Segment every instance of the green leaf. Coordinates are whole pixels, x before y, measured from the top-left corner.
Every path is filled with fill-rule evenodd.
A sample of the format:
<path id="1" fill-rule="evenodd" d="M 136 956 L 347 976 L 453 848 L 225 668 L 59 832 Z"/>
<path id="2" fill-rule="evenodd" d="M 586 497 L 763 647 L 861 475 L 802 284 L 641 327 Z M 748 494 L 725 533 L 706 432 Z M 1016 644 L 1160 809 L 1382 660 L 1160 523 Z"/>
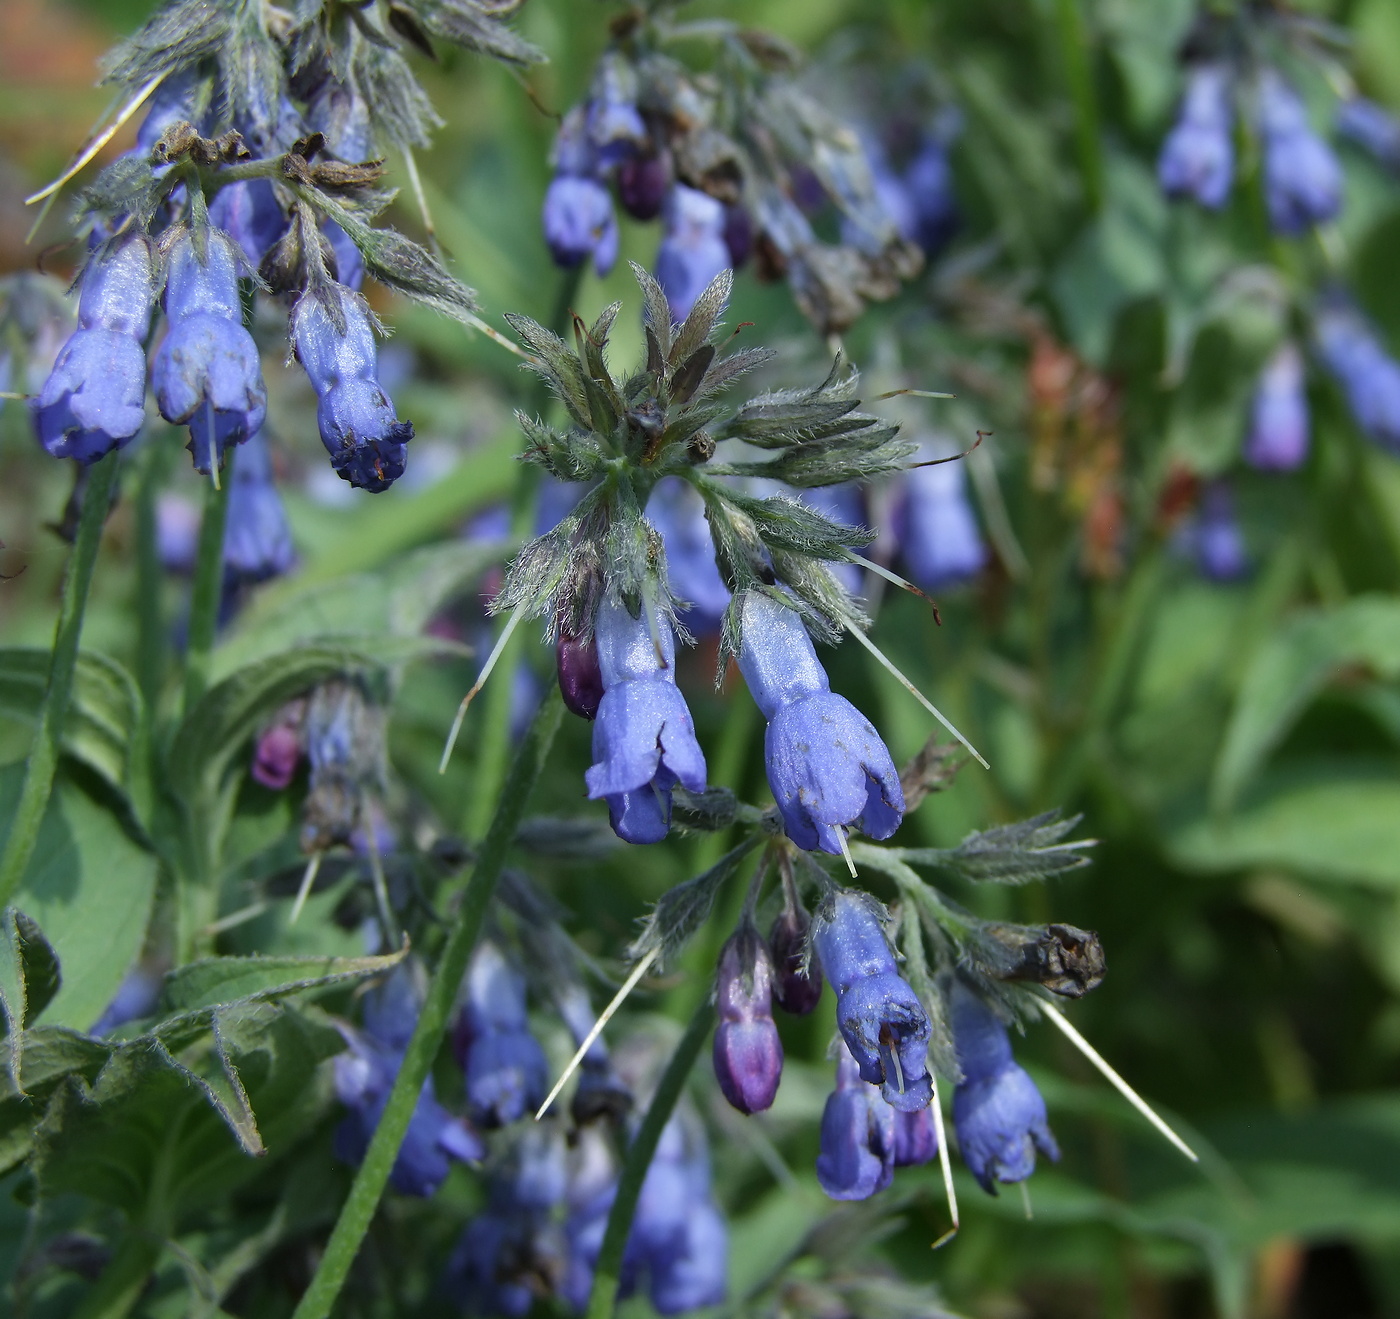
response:
<path id="1" fill-rule="evenodd" d="M 86 1029 L 99 1017 L 137 957 L 143 944 L 155 887 L 156 859 L 129 836 L 116 816 L 60 774 L 40 830 L 38 841 L 17 898 L 17 905 L 39 926 L 63 969 L 63 983 L 44 1010 L 45 1023 Z M 12 818 L 21 788 L 22 766 L 12 765 L 0 770 L 0 819 Z"/>
<path id="2" fill-rule="evenodd" d="M 58 958 L 34 921 L 12 906 L 0 913 L 0 1028 L 6 1031 L 10 1041 L 12 1075 L 17 1067 L 20 1036 L 56 994 L 61 981 Z"/>
<path id="3" fill-rule="evenodd" d="M 83 652 L 78 655 L 69 709 L 63 733 L 62 751 L 83 763 L 119 790 L 126 791 L 130 749 L 140 718 L 141 699 L 134 680 L 119 663 L 94 652 Z M 0 714 L 33 724 L 48 680 L 51 658 L 50 649 L 34 647 L 0 647 Z"/>
<path id="4" fill-rule="evenodd" d="M 1163 828 L 1169 853 L 1177 864 L 1193 870 L 1212 872 L 1258 867 L 1273 867 L 1322 879 L 1357 883 L 1388 890 L 1400 889 L 1400 850 L 1397 846 L 1397 823 L 1400 819 L 1400 778 L 1395 761 L 1351 757 L 1337 760 L 1310 761 L 1263 773 L 1232 814 L 1223 818 L 1205 810 Z"/>
<path id="5" fill-rule="evenodd" d="M 1227 809 L 1316 694 L 1338 675 L 1360 668 L 1389 681 L 1400 677 L 1400 601 L 1392 596 L 1361 595 L 1334 609 L 1309 610 L 1296 615 L 1256 655 L 1245 676 L 1215 768 L 1211 790 L 1212 804 L 1218 809 Z"/>

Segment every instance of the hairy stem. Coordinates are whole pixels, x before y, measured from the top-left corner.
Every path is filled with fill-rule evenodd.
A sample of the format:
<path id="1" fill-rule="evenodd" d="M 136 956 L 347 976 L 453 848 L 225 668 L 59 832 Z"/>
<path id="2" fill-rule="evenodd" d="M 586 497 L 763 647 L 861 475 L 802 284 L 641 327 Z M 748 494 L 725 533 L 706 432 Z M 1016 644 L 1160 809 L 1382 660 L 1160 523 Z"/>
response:
<path id="1" fill-rule="evenodd" d="M 312 1280 L 294 1312 L 293 1319 L 326 1319 L 343 1285 L 387 1183 L 422 1088 L 445 1033 L 457 991 L 528 800 L 551 749 L 562 715 L 562 698 L 556 689 L 543 702 L 511 767 L 492 822 L 465 890 L 456 920 L 430 982 L 417 1025 L 382 1116 Z"/>
<path id="2" fill-rule="evenodd" d="M 0 863 L 0 909 L 9 904 L 21 882 L 35 847 L 56 771 L 64 723 L 68 708 L 86 604 L 102 533 L 117 474 L 118 455 L 115 449 L 90 467 L 77 534 L 64 579 L 49 676 L 27 762 L 25 776 Z"/>
<path id="3" fill-rule="evenodd" d="M 231 446 L 227 449 L 222 482 L 217 486 L 211 485 L 207 488 L 199 538 L 190 610 L 184 684 L 184 712 L 189 713 L 207 689 L 210 660 L 217 629 L 223 582 L 223 549 L 227 516 L 228 490 L 232 477 L 235 448 Z"/>
<path id="4" fill-rule="evenodd" d="M 687 1029 L 668 1062 L 646 1114 L 628 1150 L 598 1258 L 585 1319 L 612 1319 L 619 1287 L 623 1257 L 643 1183 L 662 1134 L 714 1023 L 715 1009 L 708 995 L 696 1010 Z"/>

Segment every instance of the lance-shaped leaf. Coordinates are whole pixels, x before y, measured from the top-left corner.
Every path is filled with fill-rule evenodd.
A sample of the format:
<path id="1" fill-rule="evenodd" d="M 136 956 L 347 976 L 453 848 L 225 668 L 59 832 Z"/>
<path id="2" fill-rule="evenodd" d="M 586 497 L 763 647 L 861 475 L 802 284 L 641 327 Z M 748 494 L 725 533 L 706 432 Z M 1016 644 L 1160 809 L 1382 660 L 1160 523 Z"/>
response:
<path id="1" fill-rule="evenodd" d="M 103 61 L 103 82 L 139 87 L 154 77 L 223 54 L 239 9 L 246 7 L 238 4 L 209 5 L 206 0 L 178 0 L 158 9 L 137 32 L 119 44 Z"/>
<path id="2" fill-rule="evenodd" d="M 907 862 L 951 870 L 973 881 L 1019 884 L 1046 879 L 1089 864 L 1086 851 L 1097 844 L 1093 839 L 1062 841 L 1065 835 L 1079 823 L 1081 816 L 1062 817 L 1058 811 L 1047 811 L 1023 821 L 969 834 L 955 849 L 910 849 L 901 853 Z"/>
<path id="3" fill-rule="evenodd" d="M 497 0 L 400 0 L 401 4 L 414 14 L 429 33 L 453 44 L 505 62 L 522 66 L 545 62 L 547 58 L 541 50 L 519 36 L 501 20 L 518 9 L 523 2 L 502 4 Z"/>

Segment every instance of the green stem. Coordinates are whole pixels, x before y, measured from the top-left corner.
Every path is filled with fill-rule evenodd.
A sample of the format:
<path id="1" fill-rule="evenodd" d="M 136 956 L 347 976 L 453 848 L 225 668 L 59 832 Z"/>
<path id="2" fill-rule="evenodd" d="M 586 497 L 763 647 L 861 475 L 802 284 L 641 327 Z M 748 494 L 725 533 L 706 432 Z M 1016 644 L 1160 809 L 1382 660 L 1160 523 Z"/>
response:
<path id="1" fill-rule="evenodd" d="M 216 634 L 223 586 L 223 549 L 227 516 L 228 488 L 232 478 L 235 449 L 231 445 L 226 452 L 222 481 L 218 487 L 211 484 L 207 490 L 200 531 L 190 611 L 185 671 L 183 709 L 189 713 L 207 689 L 211 655 Z"/>
<path id="2" fill-rule="evenodd" d="M 40 710 L 20 795 L 0 862 L 0 909 L 9 904 L 21 882 L 33 852 L 51 792 L 69 702 L 85 610 L 95 562 L 116 479 L 119 454 L 114 450 L 89 468 L 78 531 L 63 584 L 48 683 Z"/>
<path id="3" fill-rule="evenodd" d="M 1076 144 L 1089 209 L 1096 213 L 1102 209 L 1104 195 L 1103 167 L 1096 100 L 1090 67 L 1086 33 L 1078 0 L 1056 0 L 1056 14 L 1071 95 L 1074 103 Z"/>
<path id="4" fill-rule="evenodd" d="M 162 1242 L 143 1232 L 133 1231 L 126 1237 L 78 1308 L 73 1313 L 72 1319 L 125 1319 L 140 1300 L 162 1253 Z"/>
<path id="5" fill-rule="evenodd" d="M 293 1319 L 325 1319 L 342 1288 L 383 1193 L 420 1093 L 443 1039 L 463 975 L 531 793 L 552 747 L 564 707 L 557 688 L 543 702 L 510 769 L 494 818 L 463 896 L 455 923 L 430 982 L 418 1022 L 383 1113 L 312 1280 L 294 1312 Z"/>
<path id="6" fill-rule="evenodd" d="M 651 1103 L 627 1154 L 602 1242 L 585 1319 L 610 1319 L 614 1312 L 624 1252 L 643 1183 L 663 1131 L 713 1025 L 715 1010 L 708 996 L 696 1010 L 687 1029 L 668 1062 Z"/>

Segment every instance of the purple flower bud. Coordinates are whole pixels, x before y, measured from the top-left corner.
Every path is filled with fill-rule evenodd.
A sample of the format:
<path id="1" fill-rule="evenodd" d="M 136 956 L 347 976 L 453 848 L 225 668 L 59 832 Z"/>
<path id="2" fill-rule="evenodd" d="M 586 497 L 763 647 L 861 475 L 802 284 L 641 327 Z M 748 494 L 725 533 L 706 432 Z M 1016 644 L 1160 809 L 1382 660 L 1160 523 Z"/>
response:
<path id="1" fill-rule="evenodd" d="M 271 457 L 264 436 L 256 434 L 244 442 L 230 482 L 223 554 L 226 578 L 231 577 L 240 583 L 260 582 L 290 571 L 296 556 L 284 507 L 273 480 Z"/>
<path id="2" fill-rule="evenodd" d="M 823 971 L 837 995 L 837 1025 L 866 1082 L 879 1085 L 886 1104 L 906 1112 L 928 1107 L 933 1086 L 927 1068 L 927 1052 L 931 1031 L 929 1018 L 911 987 L 899 976 L 894 957 L 870 898 L 851 891 L 838 891 L 814 921 L 812 940 Z"/>
<path id="3" fill-rule="evenodd" d="M 938 1153 L 937 1135 L 931 1103 L 929 1107 L 911 1112 L 894 1110 L 894 1150 L 893 1161 L 895 1167 L 920 1166 L 931 1161 Z"/>
<path id="4" fill-rule="evenodd" d="M 276 723 L 266 730 L 258 739 L 250 772 L 252 779 L 272 791 L 283 791 L 291 784 L 299 765 L 302 753 L 301 739 L 297 730 L 283 723 Z"/>
<path id="5" fill-rule="evenodd" d="M 618 195 L 623 209 L 636 220 L 649 221 L 659 215 L 671 184 L 671 170 L 668 154 L 649 151 L 631 156 L 620 163 L 617 174 Z"/>
<path id="6" fill-rule="evenodd" d="M 188 424 L 191 437 L 189 446 L 196 470 L 207 475 L 214 466 L 222 467 L 226 446 L 243 442 L 263 425 L 267 399 L 256 346 L 243 324 L 238 278 L 241 255 L 230 237 L 213 229 L 197 237 L 187 230 L 178 234 L 169 252 L 165 307 L 170 327 L 155 357 L 151 380 L 162 417 L 174 424 Z"/>
<path id="7" fill-rule="evenodd" d="M 561 633 L 556 645 L 556 660 L 559 686 L 566 706 L 570 711 L 590 721 L 595 720 L 603 694 L 603 684 L 595 640 Z"/>
<path id="8" fill-rule="evenodd" d="M 729 256 L 729 265 L 736 270 L 742 267 L 751 255 L 754 241 L 753 224 L 748 212 L 742 204 L 726 205 L 723 237 Z"/>
<path id="9" fill-rule="evenodd" d="M 1305 386 L 1305 369 L 1303 356 L 1297 345 L 1289 340 L 1278 349 L 1261 374 L 1253 399 L 1244 456 L 1257 469 L 1282 471 L 1296 469 L 1306 460 L 1309 443 L 1309 414 Z"/>
<path id="10" fill-rule="evenodd" d="M 1309 127 L 1304 102 L 1276 71 L 1267 68 L 1261 76 L 1259 88 L 1259 127 L 1263 142 L 1263 164 L 1266 200 L 1271 224 L 1277 233 L 1293 237 L 1337 215 L 1342 206 L 1342 176 L 1339 163 L 1328 144 Z"/>
<path id="11" fill-rule="evenodd" d="M 1225 205 L 1233 178 L 1232 109 L 1232 81 L 1229 69 L 1221 64 L 1200 64 L 1187 71 L 1187 86 L 1178 121 L 1165 139 L 1158 163 L 1158 179 L 1163 190 L 1169 197 L 1190 197 L 1213 210 Z"/>
<path id="12" fill-rule="evenodd" d="M 772 1104 L 781 1079 L 784 1052 L 771 1012 L 773 966 L 768 949 L 751 926 L 745 925 L 726 942 L 720 957 L 716 993 L 719 1022 L 713 1041 L 714 1067 L 721 1091 L 732 1106 L 746 1115 L 768 1109 Z"/>
<path id="13" fill-rule="evenodd" d="M 1034 1171 L 1036 1150 L 1056 1162 L 1060 1152 L 1049 1129 L 1044 1101 L 1030 1076 L 1014 1061 L 1005 1025 L 979 996 L 958 981 L 950 993 L 951 1022 L 958 1062 L 965 1078 L 953 1093 L 953 1121 L 963 1159 L 984 1189 L 995 1195 L 997 1183 L 1023 1182 Z"/>
<path id="14" fill-rule="evenodd" d="M 670 625 L 658 611 L 653 611 L 656 640 L 645 616 L 634 619 L 624 605 L 609 595 L 598 610 L 594 631 L 604 690 L 593 732 L 594 765 L 585 773 L 590 798 L 607 800 L 614 831 L 626 841 L 637 843 L 660 841 L 669 829 L 671 789 L 677 782 L 694 793 L 704 790 L 706 769 L 689 712 L 674 679 L 675 642 Z"/>
<path id="15" fill-rule="evenodd" d="M 966 490 L 966 473 L 962 462 L 954 461 L 927 467 L 912 468 L 905 473 L 905 494 L 900 515 L 900 551 L 911 581 L 928 591 L 942 590 L 971 578 L 982 570 L 988 558 Z M 924 446 L 919 455 L 922 460 L 942 455 L 932 446 Z"/>
<path id="16" fill-rule="evenodd" d="M 730 593 L 720 574 L 703 500 L 694 486 L 682 477 L 668 476 L 657 482 L 647 503 L 647 518 L 661 535 L 665 550 L 668 581 L 678 598 L 688 605 L 680 617 L 692 632 L 702 635 L 718 631 L 730 600 Z"/>
<path id="17" fill-rule="evenodd" d="M 1234 502 L 1228 487 L 1218 482 L 1208 486 L 1203 495 L 1196 530 L 1196 555 L 1199 572 L 1208 579 L 1219 582 L 1230 582 L 1243 577 L 1248 570 L 1248 561 L 1242 533 L 1234 511 Z"/>
<path id="18" fill-rule="evenodd" d="M 1393 452 L 1400 452 L 1400 364 L 1386 352 L 1374 331 L 1354 308 L 1344 303 L 1332 303 L 1319 313 L 1315 328 L 1318 347 L 1323 360 L 1342 386 L 1358 424 L 1368 437 Z"/>
<path id="19" fill-rule="evenodd" d="M 835 1089 L 826 1101 L 821 1124 L 819 1153 L 816 1162 L 817 1179 L 826 1195 L 836 1200 L 865 1200 L 891 1184 L 893 1173 L 895 1145 L 895 1110 L 882 1100 L 874 1087 L 863 1080 L 856 1063 L 843 1044 L 838 1044 Z"/>
<path id="20" fill-rule="evenodd" d="M 52 370 L 31 407 L 38 438 L 51 455 L 90 463 L 125 445 L 143 425 L 146 358 L 143 342 L 156 296 L 151 248 L 143 235 L 133 235 L 105 249 L 95 252 L 82 276 L 77 329 L 59 353 Z"/>
<path id="21" fill-rule="evenodd" d="M 610 194 L 604 185 L 594 177 L 560 173 L 549 184 L 543 205 L 542 220 L 546 242 L 556 265 L 570 269 L 591 256 L 599 276 L 606 276 L 617 259 L 619 235 Z"/>
<path id="22" fill-rule="evenodd" d="M 770 953 L 775 966 L 774 999 L 783 1010 L 794 1015 L 806 1015 L 814 1009 L 821 998 L 823 979 L 814 959 L 803 973 L 810 922 L 807 912 L 800 907 L 793 909 L 785 908 L 776 919 L 770 933 Z"/>
<path id="23" fill-rule="evenodd" d="M 547 1091 L 547 1061 L 538 1043 L 529 1031 L 524 979 L 492 944 L 485 942 L 478 947 L 467 974 L 467 1000 L 462 1013 L 466 1036 L 464 1067 L 468 1111 L 473 1121 L 487 1127 L 505 1126 L 537 1108 Z"/>
<path id="24" fill-rule="evenodd" d="M 291 336 L 294 349 L 319 397 L 318 422 L 322 442 L 330 454 L 333 470 L 352 485 L 376 493 L 384 491 L 405 471 L 406 443 L 414 437 L 412 423 L 398 421 L 392 402 L 377 381 L 377 361 L 370 313 L 361 296 L 340 284 L 308 292 L 298 300 L 291 317 Z"/>
<path id="25" fill-rule="evenodd" d="M 840 829 L 856 826 L 877 840 L 889 837 L 897 828 L 905 811 L 903 791 L 890 754 L 872 725 L 844 698 L 830 691 L 827 677 L 798 614 L 761 591 L 747 591 L 741 599 L 739 667 L 768 724 L 765 739 L 765 757 L 768 779 L 789 837 L 803 849 L 841 853 Z"/>
<path id="26" fill-rule="evenodd" d="M 655 265 L 656 277 L 670 304 L 672 319 L 678 323 L 684 320 L 700 296 L 715 278 L 730 265 L 729 249 L 725 241 L 726 212 L 723 203 L 695 189 L 676 183 L 665 206 L 664 230 Z"/>
<path id="27" fill-rule="evenodd" d="M 1392 169 L 1400 168 L 1400 118 L 1374 102 L 1361 97 L 1351 97 L 1341 102 L 1336 112 L 1335 127 L 1340 135 L 1360 146 L 1382 164 Z"/>

